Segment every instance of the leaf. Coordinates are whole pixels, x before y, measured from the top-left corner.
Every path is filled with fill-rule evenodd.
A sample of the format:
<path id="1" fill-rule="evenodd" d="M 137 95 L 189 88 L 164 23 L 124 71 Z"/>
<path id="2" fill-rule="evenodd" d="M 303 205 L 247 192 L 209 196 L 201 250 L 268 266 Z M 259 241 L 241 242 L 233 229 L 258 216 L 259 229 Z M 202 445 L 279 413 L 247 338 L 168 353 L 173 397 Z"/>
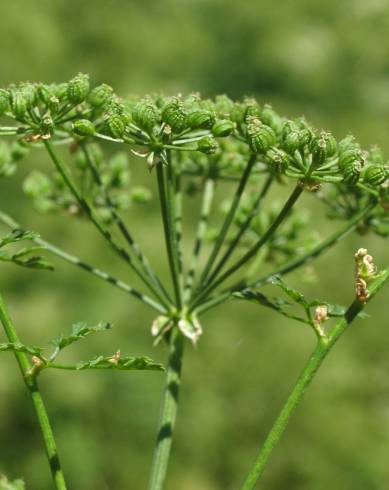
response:
<path id="1" fill-rule="evenodd" d="M 147 357 L 120 357 L 120 353 L 109 357 L 98 356 L 89 361 L 81 361 L 76 366 L 76 370 L 97 369 L 120 370 L 156 370 L 163 371 L 164 367 L 160 364 Z"/>
<path id="2" fill-rule="evenodd" d="M 245 289 L 245 290 L 238 292 L 232 294 L 235 298 L 258 302 L 263 306 L 268 307 L 278 312 L 282 315 L 288 318 L 307 324 L 310 323 L 304 318 L 290 314 L 284 310 L 292 305 L 281 298 L 270 298 L 258 291 L 253 290 L 249 289 Z"/>
<path id="3" fill-rule="evenodd" d="M 0 240 L 0 248 L 1 248 L 6 245 L 24 240 L 33 240 L 39 237 L 39 234 L 36 233 L 32 231 L 19 229 L 14 229 L 4 237 Z"/>
<path id="4" fill-rule="evenodd" d="M 303 294 L 292 288 L 287 285 L 280 277 L 281 276 L 274 276 L 270 278 L 269 283 L 279 286 L 291 299 L 298 304 L 300 304 L 303 308 L 307 310 L 309 308 L 309 304 L 306 300 Z"/>
<path id="5" fill-rule="evenodd" d="M 0 351 L 7 351 L 20 352 L 27 353 L 33 355 L 40 356 L 44 349 L 40 347 L 34 346 L 27 346 L 23 344 L 19 343 L 15 343 L 9 342 L 11 343 L 0 343 Z"/>
<path id="6" fill-rule="evenodd" d="M 110 323 L 102 322 L 95 326 L 88 326 L 86 322 L 80 322 L 73 325 L 71 335 L 66 337 L 62 334 L 58 337 L 52 340 L 51 343 L 60 350 L 66 347 L 79 340 L 83 339 L 89 335 L 95 333 L 108 330 L 112 328 L 112 326 Z"/>
<path id="7" fill-rule="evenodd" d="M 5 475 L 1 475 L 0 478 L 0 490 L 25 490 L 25 486 L 24 482 L 20 479 L 15 480 L 12 482 L 7 479 Z"/>

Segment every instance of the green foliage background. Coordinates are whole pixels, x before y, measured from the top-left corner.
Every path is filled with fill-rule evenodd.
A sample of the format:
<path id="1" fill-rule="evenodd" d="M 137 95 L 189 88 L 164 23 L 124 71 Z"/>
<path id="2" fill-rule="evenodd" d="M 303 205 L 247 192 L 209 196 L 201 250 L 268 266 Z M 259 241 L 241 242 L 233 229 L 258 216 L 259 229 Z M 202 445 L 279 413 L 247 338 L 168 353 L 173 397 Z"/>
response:
<path id="1" fill-rule="evenodd" d="M 80 71 L 89 72 L 94 82 L 108 82 L 121 94 L 160 91 L 171 93 L 197 90 L 206 95 L 225 92 L 234 97 L 251 93 L 289 116 L 305 114 L 309 120 L 341 137 L 350 131 L 365 145 L 378 142 L 389 153 L 389 46 L 387 42 L 389 6 L 384 0 L 271 1 L 165 0 L 140 2 L 120 0 L 71 1 L 59 0 L 13 0 L 0 10 L 0 54 L 1 86 L 20 80 L 63 81 Z M 204 317 L 204 334 L 196 351 L 187 346 L 180 412 L 167 488 L 171 490 L 209 490 L 238 488 L 258 448 L 313 345 L 313 336 L 307 331 L 257 307 L 237 301 Z M 389 478 L 389 371 L 388 290 L 369 306 L 371 319 L 356 322 L 326 363 L 291 424 L 264 477 L 263 488 L 270 490 L 369 490 L 386 489 Z M 155 435 L 163 377 L 160 373 L 49 373 L 41 377 L 42 390 L 53 418 L 63 462 L 72 490 L 145 489 Z M 39 344 L 67 329 L 73 321 L 113 321 L 113 331 L 90 339 L 73 351 L 76 360 L 95 353 L 111 353 L 120 347 L 125 354 L 147 354 L 163 362 L 164 347 L 154 349 L 149 331 L 153 315 L 124 294 L 57 260 L 55 273 L 35 273 L 5 265 L 1 267 L 0 286 L 24 341 Z M 50 476 L 30 404 L 10 353 L 0 355 L 0 471 L 13 478 L 24 476 L 29 490 L 51 489 Z M 38 216 L 21 192 L 19 183 L 33 165 L 46 166 L 39 153 L 25 161 L 15 179 L 0 182 L 0 206 L 52 242 L 126 278 L 127 274 L 90 227 L 63 217 Z M 353 237 L 319 260 L 315 271 L 319 281 L 307 285 L 298 274 L 289 279 L 308 293 L 338 303 L 352 299 L 353 250 L 365 245 L 383 266 L 388 257 L 386 243 L 368 236 Z M 137 237 L 161 272 L 165 271 L 156 199 L 149 206 L 131 209 L 127 216 Z M 133 179 L 144 183 L 151 179 L 139 158 L 133 162 Z M 187 209 L 186 239 L 189 246 L 196 215 Z M 317 222 L 322 237 L 337 225 Z M 304 201 L 313 213 L 312 199 Z"/>

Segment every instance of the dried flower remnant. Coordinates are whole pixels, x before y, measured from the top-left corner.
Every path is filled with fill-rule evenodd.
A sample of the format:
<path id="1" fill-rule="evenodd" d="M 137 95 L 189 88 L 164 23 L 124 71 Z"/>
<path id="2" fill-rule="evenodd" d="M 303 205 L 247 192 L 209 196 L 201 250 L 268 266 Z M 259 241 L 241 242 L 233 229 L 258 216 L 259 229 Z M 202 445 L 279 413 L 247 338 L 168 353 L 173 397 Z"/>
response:
<path id="1" fill-rule="evenodd" d="M 371 280 L 375 278 L 377 273 L 377 268 L 374 263 L 372 256 L 368 254 L 366 249 L 360 248 L 355 254 L 356 272 L 355 270 L 356 277 L 355 288 L 356 294 L 361 303 L 365 304 L 370 294 L 368 288 L 368 284 Z"/>

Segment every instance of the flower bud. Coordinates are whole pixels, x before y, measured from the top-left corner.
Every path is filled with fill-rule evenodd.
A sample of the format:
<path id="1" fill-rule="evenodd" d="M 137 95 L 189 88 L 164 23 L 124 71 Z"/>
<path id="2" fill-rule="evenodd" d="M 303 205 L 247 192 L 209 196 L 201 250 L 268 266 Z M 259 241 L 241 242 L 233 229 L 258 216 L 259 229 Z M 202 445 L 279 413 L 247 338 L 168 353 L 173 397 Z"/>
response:
<path id="1" fill-rule="evenodd" d="M 151 132 L 154 126 L 160 122 L 160 116 L 158 108 L 154 105 L 150 99 L 144 99 L 135 105 L 132 112 L 132 117 L 134 121 L 140 128 L 144 129 L 149 132 Z"/>
<path id="2" fill-rule="evenodd" d="M 267 151 L 271 146 L 275 145 L 276 141 L 276 136 L 272 128 L 262 123 L 258 118 L 254 117 L 250 117 L 247 124 L 247 136 L 248 142 L 251 148 L 254 153 L 263 153 Z"/>
<path id="3" fill-rule="evenodd" d="M 389 177 L 389 171 L 383 165 L 371 164 L 365 170 L 363 176 L 363 182 L 372 185 L 376 186 L 380 185 L 386 181 Z"/>
<path id="4" fill-rule="evenodd" d="M 107 115 L 106 120 L 106 126 L 110 135 L 114 138 L 120 139 L 124 134 L 126 127 L 126 123 L 122 116 L 119 114 L 115 113 L 111 113 Z"/>
<path id="5" fill-rule="evenodd" d="M 232 133 L 235 128 L 235 124 L 231 121 L 226 119 L 224 119 L 217 121 L 212 127 L 212 132 L 214 136 L 219 137 L 224 137 L 228 136 Z"/>
<path id="6" fill-rule="evenodd" d="M 183 104 L 181 100 L 177 98 L 173 98 L 164 108 L 162 112 L 162 120 L 168 124 L 171 128 L 174 133 L 181 133 L 187 126 L 187 116 Z"/>
<path id="7" fill-rule="evenodd" d="M 10 103 L 10 99 L 8 91 L 3 89 L 0 89 L 0 116 L 2 115 L 9 110 Z"/>
<path id="8" fill-rule="evenodd" d="M 188 114 L 187 122 L 191 129 L 210 129 L 215 122 L 215 115 L 212 111 L 206 110 L 196 110 Z"/>
<path id="9" fill-rule="evenodd" d="M 89 94 L 88 99 L 90 105 L 94 108 L 99 108 L 105 105 L 111 98 L 113 94 L 113 90 L 112 87 L 106 84 L 101 84 L 93 89 Z"/>
<path id="10" fill-rule="evenodd" d="M 90 85 L 89 84 L 89 76 L 81 73 L 80 72 L 77 76 L 70 80 L 67 86 L 67 95 L 69 102 L 75 105 L 79 104 L 85 100 L 88 94 Z"/>
<path id="11" fill-rule="evenodd" d="M 201 153 L 208 154 L 212 154 L 216 152 L 218 148 L 218 145 L 216 140 L 211 136 L 206 136 L 202 138 L 197 142 L 197 148 Z"/>
<path id="12" fill-rule="evenodd" d="M 92 136 L 96 133 L 95 129 L 94 124 L 90 121 L 86 119 L 79 119 L 81 120 L 76 120 L 73 125 L 73 130 L 75 134 L 82 136 Z"/>

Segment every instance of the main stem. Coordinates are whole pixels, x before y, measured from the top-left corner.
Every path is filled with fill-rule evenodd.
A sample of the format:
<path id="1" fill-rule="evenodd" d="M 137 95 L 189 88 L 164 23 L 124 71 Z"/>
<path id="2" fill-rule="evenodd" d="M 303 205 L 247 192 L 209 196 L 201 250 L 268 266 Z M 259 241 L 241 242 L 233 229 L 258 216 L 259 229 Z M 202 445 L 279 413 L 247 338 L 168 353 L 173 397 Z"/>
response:
<path id="1" fill-rule="evenodd" d="M 167 471 L 171 448 L 176 417 L 181 376 L 182 359 L 184 346 L 184 337 L 178 329 L 174 328 L 171 332 L 169 353 L 165 387 L 157 439 L 148 490 L 162 490 Z"/>
<path id="2" fill-rule="evenodd" d="M 268 435 L 242 487 L 242 490 L 249 490 L 253 489 L 260 478 L 275 447 L 281 438 L 290 420 L 301 400 L 306 390 L 317 372 L 323 361 L 337 341 L 346 330 L 349 325 L 363 309 L 364 305 L 356 298 L 347 311 L 344 316 L 333 328 L 329 334 L 324 337 L 320 338 L 315 349 L 309 359 L 300 375 L 292 391 Z M 369 288 L 370 294 L 368 300 L 369 302 L 389 278 L 389 268 L 387 268 Z"/>
<path id="3" fill-rule="evenodd" d="M 36 414 L 43 439 L 49 464 L 56 490 L 66 490 L 66 485 L 59 459 L 53 432 L 47 412 L 41 395 L 38 386 L 36 379 L 28 376 L 28 371 L 31 366 L 25 354 L 20 352 L 13 352 L 16 358 L 26 386 L 32 399 L 34 410 Z M 0 319 L 3 325 L 7 337 L 10 342 L 20 343 L 15 328 L 7 310 L 5 303 L 0 294 Z"/>

